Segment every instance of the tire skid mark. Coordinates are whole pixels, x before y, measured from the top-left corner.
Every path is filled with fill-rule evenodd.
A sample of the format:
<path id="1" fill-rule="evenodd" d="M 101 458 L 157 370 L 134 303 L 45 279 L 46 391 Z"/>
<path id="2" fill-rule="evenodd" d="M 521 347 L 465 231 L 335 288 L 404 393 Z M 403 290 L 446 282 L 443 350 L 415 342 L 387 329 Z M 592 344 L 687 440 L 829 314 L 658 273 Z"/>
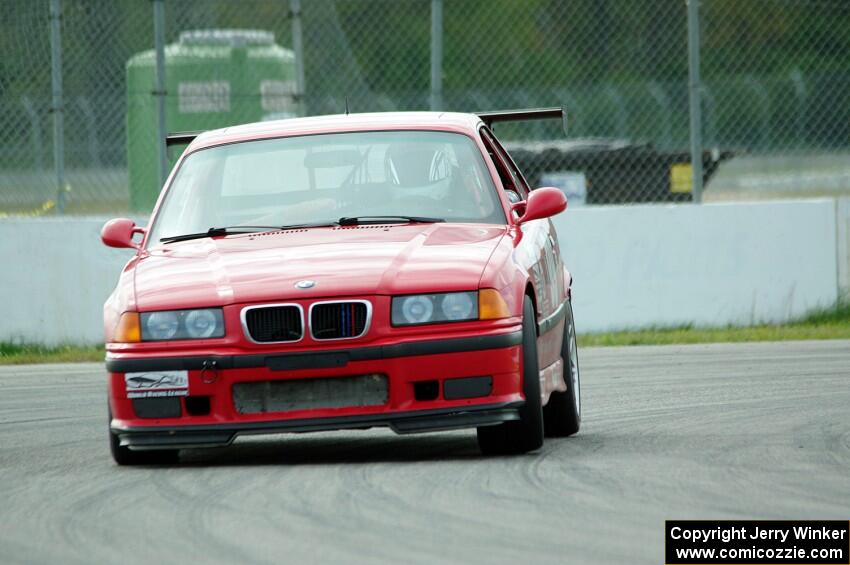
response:
<path id="1" fill-rule="evenodd" d="M 850 345 L 839 343 L 702 346 L 591 350 L 582 356 L 585 411 L 582 431 L 574 438 L 548 439 L 542 450 L 526 456 L 485 458 L 478 454 L 473 431 L 400 437 L 383 430 L 246 438 L 223 450 L 185 452 L 178 467 L 117 468 L 107 460 L 102 365 L 92 365 L 92 373 L 69 379 L 61 367 L 40 370 L 44 378 L 0 373 L 0 415 L 26 421 L 0 427 L 0 545 L 11 539 L 5 562 L 26 555 L 25 561 L 82 563 L 127 561 L 286 562 L 470 563 L 486 555 L 489 562 L 656 562 L 662 542 L 660 524 L 666 518 L 845 518 L 850 490 L 850 419 L 846 367 L 850 365 Z"/>

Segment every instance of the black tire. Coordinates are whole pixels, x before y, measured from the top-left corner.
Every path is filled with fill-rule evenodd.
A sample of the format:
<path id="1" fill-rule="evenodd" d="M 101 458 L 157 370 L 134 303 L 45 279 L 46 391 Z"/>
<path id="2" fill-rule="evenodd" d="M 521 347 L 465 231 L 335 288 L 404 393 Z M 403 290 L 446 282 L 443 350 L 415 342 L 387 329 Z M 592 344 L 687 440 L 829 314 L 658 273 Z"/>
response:
<path id="1" fill-rule="evenodd" d="M 544 432 L 537 350 L 536 320 L 531 299 L 526 295 L 523 307 L 522 347 L 523 351 L 523 391 L 526 398 L 525 404 L 519 409 L 520 419 L 493 426 L 484 426 L 477 428 L 477 438 L 480 449 L 485 455 L 526 453 L 542 446 L 544 438 Z"/>
<path id="2" fill-rule="evenodd" d="M 567 386 L 567 391 L 563 392 L 558 391 L 551 394 L 549 401 L 543 409 L 546 437 L 565 437 L 573 435 L 579 431 L 581 419 L 580 375 L 579 370 L 575 327 L 573 313 L 570 302 L 566 302 L 566 311 L 564 333 L 561 356 L 564 362 L 564 376 Z"/>
<path id="3" fill-rule="evenodd" d="M 115 463 L 120 466 L 147 465 L 165 465 L 177 463 L 179 460 L 179 450 L 166 450 L 134 451 L 120 445 L 120 440 L 118 435 L 108 429 L 110 446 L 110 452 Z M 110 410 L 109 415 L 110 424 L 112 419 Z"/>

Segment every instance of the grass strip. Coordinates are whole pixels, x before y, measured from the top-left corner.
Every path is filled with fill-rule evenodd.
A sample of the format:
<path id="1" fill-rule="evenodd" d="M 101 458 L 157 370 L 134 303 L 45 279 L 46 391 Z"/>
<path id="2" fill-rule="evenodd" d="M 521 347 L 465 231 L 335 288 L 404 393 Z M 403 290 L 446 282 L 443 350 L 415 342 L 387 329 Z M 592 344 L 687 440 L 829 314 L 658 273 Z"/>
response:
<path id="1" fill-rule="evenodd" d="M 48 363 L 99 362 L 103 361 L 105 353 L 104 346 L 84 346 L 66 345 L 51 347 L 41 345 L 19 344 L 0 342 L 0 365 Z"/>
<path id="2" fill-rule="evenodd" d="M 605 333 L 582 334 L 578 335 L 579 346 L 615 346 L 712 343 L 771 341 L 850 339 L 850 302 L 841 302 L 836 306 L 814 310 L 805 316 L 793 322 L 779 325 L 765 324 L 745 327 L 705 328 L 697 328 L 689 325 L 676 327 L 642 329 L 631 331 L 621 331 Z M 580 328 L 580 319 L 576 326 Z"/>

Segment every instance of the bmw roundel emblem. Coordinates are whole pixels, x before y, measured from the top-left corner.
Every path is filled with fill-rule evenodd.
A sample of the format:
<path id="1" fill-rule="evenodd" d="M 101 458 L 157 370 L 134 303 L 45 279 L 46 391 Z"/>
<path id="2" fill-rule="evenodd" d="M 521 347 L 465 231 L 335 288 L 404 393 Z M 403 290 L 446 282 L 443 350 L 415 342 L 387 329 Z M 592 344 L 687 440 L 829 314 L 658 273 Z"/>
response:
<path id="1" fill-rule="evenodd" d="M 301 280 L 296 283 L 295 286 L 296 287 L 300 289 L 307 289 L 311 288 L 315 286 L 315 281 L 309 280 Z"/>

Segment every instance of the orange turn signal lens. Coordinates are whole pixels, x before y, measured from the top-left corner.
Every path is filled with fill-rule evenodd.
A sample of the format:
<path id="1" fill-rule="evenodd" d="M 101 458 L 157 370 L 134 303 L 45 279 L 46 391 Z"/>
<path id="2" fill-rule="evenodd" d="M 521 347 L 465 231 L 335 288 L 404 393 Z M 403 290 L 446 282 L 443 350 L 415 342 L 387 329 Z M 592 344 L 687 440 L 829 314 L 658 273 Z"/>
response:
<path id="1" fill-rule="evenodd" d="M 506 302 L 500 293 L 494 289 L 483 289 L 479 291 L 479 319 L 483 320 L 492 319 L 510 318 L 510 312 Z"/>
<path id="2" fill-rule="evenodd" d="M 141 341 L 140 318 L 138 312 L 124 312 L 121 316 L 117 325 L 114 336 L 113 341 L 119 343 L 135 343 Z"/>

